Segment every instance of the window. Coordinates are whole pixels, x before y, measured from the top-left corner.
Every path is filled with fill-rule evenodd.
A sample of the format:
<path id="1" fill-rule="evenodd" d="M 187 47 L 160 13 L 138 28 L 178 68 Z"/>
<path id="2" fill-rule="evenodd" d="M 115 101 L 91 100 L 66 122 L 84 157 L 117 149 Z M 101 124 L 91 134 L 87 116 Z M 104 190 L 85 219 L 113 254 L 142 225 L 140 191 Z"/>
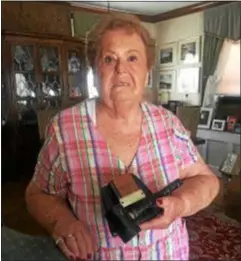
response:
<path id="1" fill-rule="evenodd" d="M 236 42 L 228 40 L 225 40 L 222 48 L 217 66 L 217 71 L 216 71 L 218 79 L 220 79 L 218 81 L 216 93 L 218 94 L 227 95 L 240 95 L 240 41 L 236 41 Z"/>

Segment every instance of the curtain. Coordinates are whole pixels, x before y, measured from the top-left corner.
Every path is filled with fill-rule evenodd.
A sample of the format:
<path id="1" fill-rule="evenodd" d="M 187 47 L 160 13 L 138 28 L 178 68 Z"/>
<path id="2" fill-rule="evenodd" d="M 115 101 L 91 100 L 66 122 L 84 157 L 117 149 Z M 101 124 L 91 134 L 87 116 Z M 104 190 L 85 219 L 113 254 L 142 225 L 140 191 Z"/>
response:
<path id="1" fill-rule="evenodd" d="M 205 94 L 211 87 L 215 88 L 215 84 L 217 83 L 217 78 L 214 74 L 217 64 L 219 57 L 225 38 L 233 40 L 239 40 L 241 32 L 240 31 L 240 24 L 241 2 L 235 2 L 229 4 L 220 6 L 215 8 L 211 8 L 204 11 L 204 41 L 203 64 L 203 79 L 202 84 L 203 86 L 201 96 L 201 101 L 203 105 L 208 106 L 206 101 L 204 101 L 204 97 L 207 97 L 207 93 Z"/>
<path id="2" fill-rule="evenodd" d="M 218 82 L 218 75 L 214 74 L 222 48 L 224 40 L 225 39 L 215 37 L 215 36 L 210 35 L 206 35 L 205 38 L 204 42 L 203 63 L 203 74 L 202 103 L 203 107 L 212 107 L 213 103 L 212 98 L 214 94 L 214 91 Z"/>

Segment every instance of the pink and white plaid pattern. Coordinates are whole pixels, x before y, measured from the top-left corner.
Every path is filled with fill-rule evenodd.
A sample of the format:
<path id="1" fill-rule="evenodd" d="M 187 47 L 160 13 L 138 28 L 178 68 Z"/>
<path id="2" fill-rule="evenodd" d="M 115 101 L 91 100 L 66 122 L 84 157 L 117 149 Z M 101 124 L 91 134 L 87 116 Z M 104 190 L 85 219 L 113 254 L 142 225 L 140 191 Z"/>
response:
<path id="1" fill-rule="evenodd" d="M 143 231 L 125 245 L 118 237 L 112 237 L 105 219 L 102 214 L 100 195 L 100 188 L 108 183 L 114 176 L 119 174 L 124 175 L 127 171 L 136 175 L 154 192 L 159 190 L 172 181 L 179 177 L 179 169 L 195 162 L 198 156 L 197 150 L 190 139 L 188 133 L 176 117 L 170 112 L 161 107 L 157 107 L 147 103 L 142 103 L 143 118 L 142 133 L 139 146 L 133 161 L 127 170 L 121 160 L 112 154 L 107 144 L 97 129 L 88 109 L 88 100 L 63 111 L 54 118 L 48 128 L 45 143 L 39 155 L 33 180 L 37 184 L 47 193 L 67 197 L 70 203 L 72 210 L 78 218 L 86 223 L 101 249 L 95 258 L 102 260 L 187 260 L 189 252 L 188 247 L 188 235 L 183 219 L 178 219 L 170 225 L 168 229 L 159 229 Z"/>

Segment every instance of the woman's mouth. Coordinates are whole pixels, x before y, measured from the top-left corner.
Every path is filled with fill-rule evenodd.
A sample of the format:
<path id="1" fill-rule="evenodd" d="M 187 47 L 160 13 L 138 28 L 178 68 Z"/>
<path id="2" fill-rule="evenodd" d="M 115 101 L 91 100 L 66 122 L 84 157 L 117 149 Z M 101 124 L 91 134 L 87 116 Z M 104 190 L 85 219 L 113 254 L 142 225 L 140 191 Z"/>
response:
<path id="1" fill-rule="evenodd" d="M 130 84 L 126 82 L 120 82 L 112 85 L 114 86 L 112 87 L 117 88 L 122 87 L 126 87 L 130 86 Z"/>

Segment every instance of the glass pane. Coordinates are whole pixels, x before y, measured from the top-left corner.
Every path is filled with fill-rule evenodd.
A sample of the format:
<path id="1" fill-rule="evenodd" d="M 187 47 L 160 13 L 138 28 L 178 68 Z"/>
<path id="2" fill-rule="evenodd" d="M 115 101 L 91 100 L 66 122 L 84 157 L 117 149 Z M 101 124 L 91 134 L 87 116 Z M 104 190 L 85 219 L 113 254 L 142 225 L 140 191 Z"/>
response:
<path id="1" fill-rule="evenodd" d="M 84 70 L 83 61 L 80 59 L 78 50 L 69 50 L 68 53 L 68 73 L 69 93 L 69 97 L 73 97 L 72 98 L 76 97 L 80 97 L 84 95 L 83 90 L 86 81 L 85 79 Z"/>
<path id="2" fill-rule="evenodd" d="M 23 45 L 24 46 L 18 45 L 14 45 L 12 49 L 14 62 L 14 70 L 17 71 L 32 71 L 34 70 L 33 53 L 33 46 Z"/>
<path id="3" fill-rule="evenodd" d="M 197 67 L 193 67 L 189 68 L 184 68 L 180 69 L 179 73 L 178 82 L 178 93 L 198 93 L 199 89 L 199 68 Z"/>
<path id="4" fill-rule="evenodd" d="M 198 62 L 199 59 L 199 55 L 197 47 L 197 43 L 198 42 L 195 41 L 191 42 L 185 43 L 181 45 L 181 61 L 186 64 L 194 63 Z"/>
<path id="5" fill-rule="evenodd" d="M 74 74 L 69 74 L 68 78 L 69 80 L 69 96 L 72 97 L 79 97 L 83 96 L 82 90 L 81 89 L 81 85 L 83 85 L 82 78 L 82 74 L 83 73 L 79 72 Z M 83 89 L 83 86 L 82 87 Z"/>
<path id="6" fill-rule="evenodd" d="M 60 82 L 59 75 L 55 74 L 44 74 L 43 77 L 44 79 L 42 83 L 42 92 L 45 98 L 46 97 L 53 97 L 60 96 L 61 94 L 61 87 Z"/>
<path id="7" fill-rule="evenodd" d="M 76 51 L 69 51 L 68 54 L 68 72 L 71 73 L 76 73 L 82 70 L 82 66 L 80 58 L 79 59 L 78 55 Z"/>
<path id="8" fill-rule="evenodd" d="M 2 70 L 1 75 L 2 79 L 1 84 L 1 116 L 2 124 L 4 125 L 6 121 L 7 115 L 7 109 L 8 99 L 6 85 L 4 79 L 4 75 Z"/>
<path id="9" fill-rule="evenodd" d="M 35 75 L 32 73 L 21 73 L 17 72 L 16 74 L 15 72 L 15 80 L 17 96 L 22 97 L 36 97 L 36 90 Z"/>
<path id="10" fill-rule="evenodd" d="M 40 57 L 41 67 L 43 72 L 58 72 L 59 70 L 59 64 L 58 49 L 55 47 L 40 47 Z"/>
<path id="11" fill-rule="evenodd" d="M 26 110 L 27 112 L 28 102 L 27 100 L 17 100 L 17 106 L 18 110 L 20 113 L 21 114 L 25 112 Z"/>

